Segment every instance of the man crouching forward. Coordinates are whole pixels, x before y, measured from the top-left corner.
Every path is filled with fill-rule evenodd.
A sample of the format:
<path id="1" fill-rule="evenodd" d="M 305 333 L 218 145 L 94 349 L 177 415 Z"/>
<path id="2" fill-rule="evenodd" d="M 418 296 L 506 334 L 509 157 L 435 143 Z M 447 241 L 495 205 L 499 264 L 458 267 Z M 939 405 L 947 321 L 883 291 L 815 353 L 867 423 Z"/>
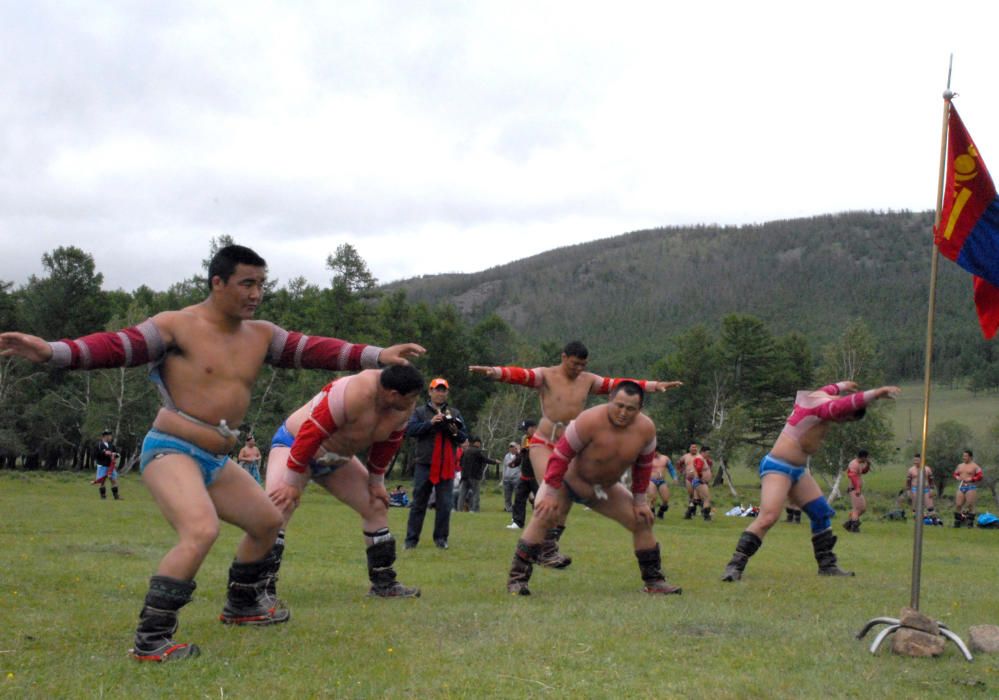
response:
<path id="1" fill-rule="evenodd" d="M 654 516 L 645 498 L 656 448 L 656 430 L 653 421 L 641 412 L 645 393 L 635 381 L 622 380 L 610 391 L 608 403 L 584 411 L 569 425 L 548 461 L 543 483 L 537 496 L 533 516 L 517 545 L 507 584 L 509 593 L 529 595 L 528 583 L 547 531 L 566 515 L 574 502 L 582 503 L 597 512 L 618 522 L 633 533 L 635 550 L 646 593 L 681 594 L 681 588 L 669 585 L 662 571 L 660 549 L 652 530 Z M 630 466 L 633 470 L 631 492 L 618 480 Z"/>

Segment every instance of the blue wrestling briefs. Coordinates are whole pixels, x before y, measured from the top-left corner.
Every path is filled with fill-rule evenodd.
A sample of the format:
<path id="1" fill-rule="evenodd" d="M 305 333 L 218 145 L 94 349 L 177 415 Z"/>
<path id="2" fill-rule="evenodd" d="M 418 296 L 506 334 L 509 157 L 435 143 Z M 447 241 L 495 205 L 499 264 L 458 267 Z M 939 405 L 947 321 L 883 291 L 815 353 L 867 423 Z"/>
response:
<path id="1" fill-rule="evenodd" d="M 960 493 L 966 493 L 970 491 L 977 491 L 977 484 L 962 484 L 959 488 Z"/>
<path id="2" fill-rule="evenodd" d="M 312 479 L 318 479 L 330 475 L 347 462 L 328 464 L 323 464 L 311 459 L 309 465 Z M 274 435 L 271 442 L 271 448 L 282 447 L 292 448 L 294 437 L 287 429 L 286 422 L 283 422 Z"/>
<path id="3" fill-rule="evenodd" d="M 211 485 L 217 477 L 218 473 L 230 459 L 228 454 L 218 455 L 207 451 L 183 439 L 153 429 L 148 432 L 143 441 L 140 459 L 140 473 L 146 469 L 150 462 L 163 455 L 170 454 L 181 454 L 186 455 L 193 459 L 199 467 L 206 487 Z"/>
<path id="4" fill-rule="evenodd" d="M 768 473 L 778 473 L 789 477 L 793 485 L 805 474 L 805 468 L 796 466 L 779 459 L 772 457 L 769 453 L 763 457 L 760 463 L 759 474 L 761 478 Z"/>

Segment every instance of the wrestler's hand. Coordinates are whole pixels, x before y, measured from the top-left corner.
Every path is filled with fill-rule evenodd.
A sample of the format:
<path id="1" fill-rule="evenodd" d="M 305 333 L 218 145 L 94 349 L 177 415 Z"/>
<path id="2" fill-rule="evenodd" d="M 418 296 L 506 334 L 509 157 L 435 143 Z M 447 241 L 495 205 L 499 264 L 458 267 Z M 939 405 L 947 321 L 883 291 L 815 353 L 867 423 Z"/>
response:
<path id="1" fill-rule="evenodd" d="M 683 381 L 671 381 L 665 382 L 657 380 L 656 379 L 654 393 L 659 393 L 667 391 L 670 389 L 678 387 L 683 385 Z"/>
<path id="2" fill-rule="evenodd" d="M 403 365 L 409 365 L 409 358 L 415 358 L 427 352 L 425 348 L 415 343 L 402 343 L 385 348 L 379 353 L 378 360 L 380 365 L 385 366 L 398 364 Z"/>
<path id="3" fill-rule="evenodd" d="M 382 502 L 387 509 L 389 506 L 389 496 L 384 484 L 378 483 L 368 483 L 369 502 L 372 506 L 378 501 Z"/>
<path id="4" fill-rule="evenodd" d="M 901 389 L 896 386 L 883 386 L 874 391 L 877 399 L 883 398 L 894 399 L 901 393 Z"/>
<path id="5" fill-rule="evenodd" d="M 46 341 L 39 337 L 17 332 L 0 333 L 0 356 L 9 356 L 13 355 L 22 357 L 32 362 L 39 363 L 47 362 L 52 356 L 52 349 Z"/>
<path id="6" fill-rule="evenodd" d="M 633 511 L 637 521 L 643 525 L 652 526 L 654 522 L 654 515 L 647 502 L 633 504 Z"/>
<path id="7" fill-rule="evenodd" d="M 291 484 L 284 483 L 280 485 L 272 492 L 268 494 L 271 500 L 277 508 L 283 512 L 296 509 L 299 505 L 301 494 L 301 489 Z"/>
<path id="8" fill-rule="evenodd" d="M 499 378 L 494 367 L 473 365 L 468 367 L 469 372 L 475 374 L 479 374 L 491 379 Z"/>
<path id="9" fill-rule="evenodd" d="M 555 521 L 558 511 L 558 503 L 557 492 L 549 486 L 546 486 L 546 491 L 544 496 L 540 498 L 535 497 L 534 508 L 534 517 L 546 521 Z"/>

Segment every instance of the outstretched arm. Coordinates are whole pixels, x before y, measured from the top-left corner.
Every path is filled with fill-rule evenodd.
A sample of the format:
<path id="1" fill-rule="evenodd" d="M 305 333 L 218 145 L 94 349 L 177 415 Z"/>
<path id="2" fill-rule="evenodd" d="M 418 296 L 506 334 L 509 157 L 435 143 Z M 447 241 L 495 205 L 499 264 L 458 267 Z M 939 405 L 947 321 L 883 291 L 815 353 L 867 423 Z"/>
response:
<path id="1" fill-rule="evenodd" d="M 0 334 L 0 356 L 16 355 L 37 363 L 48 363 L 58 368 L 81 369 L 94 369 L 137 366 L 158 360 L 164 354 L 171 337 L 169 330 L 169 311 L 134 326 L 115 332 L 99 332 L 76 339 L 65 339 L 50 343 L 36 336 L 13 332 Z"/>
<path id="2" fill-rule="evenodd" d="M 684 383 L 680 381 L 643 380 L 628 378 L 620 378 L 604 377 L 593 374 L 589 393 L 594 394 L 609 394 L 612 389 L 618 384 L 623 381 L 631 381 L 637 383 L 646 393 L 655 393 L 668 391 L 670 389 L 680 386 Z"/>
<path id="3" fill-rule="evenodd" d="M 471 373 L 481 375 L 493 380 L 513 384 L 537 388 L 543 385 L 543 368 L 526 369 L 519 367 L 494 367 L 473 365 L 468 368 Z"/>

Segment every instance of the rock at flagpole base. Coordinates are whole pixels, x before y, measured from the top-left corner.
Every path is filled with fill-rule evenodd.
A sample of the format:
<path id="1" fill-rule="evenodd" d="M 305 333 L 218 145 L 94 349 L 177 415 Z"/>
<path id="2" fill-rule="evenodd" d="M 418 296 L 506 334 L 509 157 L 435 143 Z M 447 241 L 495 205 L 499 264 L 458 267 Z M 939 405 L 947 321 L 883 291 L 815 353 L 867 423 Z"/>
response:
<path id="1" fill-rule="evenodd" d="M 934 619 L 910 607 L 903 607 L 899 617 L 900 624 L 905 628 L 909 628 L 922 631 L 935 636 L 939 635 L 939 625 Z"/>
<path id="2" fill-rule="evenodd" d="M 901 627 L 894 634 L 892 638 L 892 651 L 896 654 L 914 657 L 935 657 L 941 655 L 945 648 L 945 640 L 942 636 L 932 634 L 916 629 Z"/>

